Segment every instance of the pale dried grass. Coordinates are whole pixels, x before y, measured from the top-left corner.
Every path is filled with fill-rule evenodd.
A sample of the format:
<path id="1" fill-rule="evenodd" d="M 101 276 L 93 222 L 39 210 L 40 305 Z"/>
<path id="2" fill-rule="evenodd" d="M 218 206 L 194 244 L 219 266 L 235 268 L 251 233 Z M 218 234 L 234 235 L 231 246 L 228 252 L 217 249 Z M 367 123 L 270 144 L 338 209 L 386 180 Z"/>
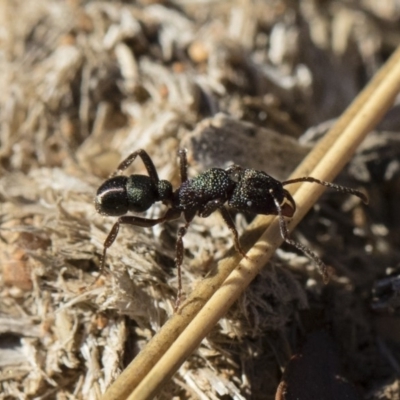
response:
<path id="1" fill-rule="evenodd" d="M 182 144 L 188 147 L 193 175 L 213 166 L 237 162 L 285 177 L 326 129 L 326 121 L 338 116 L 391 52 L 400 35 L 395 23 L 400 16 L 394 2 L 386 2 L 387 9 L 369 1 L 355 7 L 330 1 L 323 10 L 312 2 L 303 2 L 300 9 L 283 2 L 175 2 L 176 8 L 143 0 L 134 6 L 125 2 L 15 1 L 0 0 L 0 173 L 1 347 L 0 351 L 2 396 L 10 398 L 38 397 L 99 398 L 125 366 L 165 322 L 173 309 L 177 284 L 173 262 L 177 222 L 145 230 L 124 227 L 108 254 L 107 263 L 112 271 L 95 287 L 89 287 L 96 277 L 103 242 L 114 221 L 96 214 L 92 202 L 97 187 L 127 153 L 143 147 L 152 155 L 161 177 L 179 185 L 175 153 Z M 289 248 L 279 251 L 272 268 L 262 272 L 250 289 L 180 369 L 160 398 L 217 398 L 225 395 L 234 398 L 273 398 L 281 368 L 299 341 L 299 313 L 306 308 L 319 309 L 332 299 L 327 307 L 346 361 L 351 366 L 350 377 L 362 385 L 368 398 L 376 398 L 373 391 L 394 373 L 376 345 L 375 320 L 363 307 L 370 305 L 370 290 L 377 278 L 397 271 L 399 261 L 398 198 L 398 118 L 396 112 L 389 115 L 374 137 L 355 158 L 343 180 L 358 186 L 354 178 L 365 181 L 372 199 L 370 213 L 336 195 L 321 204 L 322 212 L 305 221 L 297 237 L 317 250 L 339 271 L 336 283 L 325 289 L 309 261 Z M 207 219 L 195 219 L 185 240 L 184 288 L 187 294 L 232 244 L 230 232 L 215 215 Z M 247 226 L 248 220 L 239 215 L 235 219 L 241 233 Z M 347 329 L 357 333 L 351 345 L 341 333 Z M 214 144 L 209 135 L 209 126 L 221 135 Z M 222 151 L 215 151 L 224 135 L 228 135 Z M 163 211 L 156 205 L 147 215 L 154 216 Z M 345 318 L 338 310 L 345 306 L 349 313 Z M 140 161 L 131 170 L 144 171 Z M 311 128 L 299 144 L 299 135 Z M 263 144 L 249 145 L 257 137 Z M 271 147 L 271 156 L 265 157 L 266 148 Z"/>

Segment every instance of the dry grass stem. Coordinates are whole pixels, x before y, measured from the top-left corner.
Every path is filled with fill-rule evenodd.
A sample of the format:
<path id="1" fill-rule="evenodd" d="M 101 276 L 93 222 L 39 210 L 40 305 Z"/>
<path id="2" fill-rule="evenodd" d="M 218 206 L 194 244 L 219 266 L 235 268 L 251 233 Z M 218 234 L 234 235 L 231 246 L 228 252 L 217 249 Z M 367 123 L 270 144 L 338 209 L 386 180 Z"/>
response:
<path id="1" fill-rule="evenodd" d="M 216 274 L 206 279 L 200 284 L 183 305 L 181 310 L 171 318 L 126 369 L 106 393 L 103 399 L 124 399 L 128 397 L 135 400 L 152 398 L 199 344 L 258 273 L 281 243 L 277 218 L 259 217 L 250 228 L 252 234 L 244 237 L 244 247 L 248 248 L 250 240 L 262 227 L 269 226 L 265 232 L 248 253 L 249 259 L 243 259 L 236 268 L 239 259 L 238 255 L 231 255 L 219 263 Z M 332 180 L 349 160 L 357 147 L 391 106 L 400 88 L 400 49 L 398 49 L 362 93 L 356 99 L 318 146 L 312 151 L 292 175 L 292 178 L 304 175 L 311 175 L 323 180 Z M 290 224 L 292 230 L 317 200 L 324 190 L 321 186 L 304 184 L 293 194 L 298 208 Z"/>

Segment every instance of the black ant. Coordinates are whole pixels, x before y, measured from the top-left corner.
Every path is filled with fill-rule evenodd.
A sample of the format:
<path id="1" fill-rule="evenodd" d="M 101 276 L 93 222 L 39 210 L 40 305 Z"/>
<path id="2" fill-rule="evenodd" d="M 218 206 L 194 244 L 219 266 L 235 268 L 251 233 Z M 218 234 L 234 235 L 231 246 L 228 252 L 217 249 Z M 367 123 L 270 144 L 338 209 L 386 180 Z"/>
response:
<path id="1" fill-rule="evenodd" d="M 225 202 L 231 208 L 241 212 L 248 212 L 267 215 L 278 215 L 281 235 L 284 241 L 292 245 L 310 257 L 317 265 L 325 280 L 328 278 L 327 267 L 315 253 L 303 245 L 291 239 L 284 217 L 292 217 L 296 209 L 295 201 L 289 192 L 282 187 L 286 185 L 301 182 L 313 182 L 345 193 L 349 193 L 359 197 L 364 203 L 368 203 L 367 197 L 360 191 L 309 177 L 303 177 L 280 182 L 264 172 L 233 165 L 225 169 L 213 168 L 192 179 L 188 179 L 187 172 L 188 165 L 185 150 L 178 151 L 180 170 L 181 186 L 174 191 L 170 182 L 165 180 L 160 180 L 152 160 L 144 150 L 140 149 L 129 155 L 118 167 L 117 171 L 99 187 L 95 200 L 96 210 L 103 215 L 119 217 L 105 240 L 100 272 L 104 272 L 106 252 L 115 240 L 121 224 L 149 227 L 179 218 L 183 212 L 186 223 L 178 231 L 176 246 L 176 263 L 178 278 L 178 289 L 176 309 L 179 305 L 182 291 L 181 272 L 184 251 L 183 238 L 191 222 L 196 215 L 206 218 L 217 209 L 233 235 L 236 250 L 246 258 L 246 255 L 240 245 L 238 234 L 231 216 L 225 206 Z M 128 211 L 143 212 L 150 208 L 157 200 L 169 207 L 163 217 L 155 219 L 149 219 L 136 216 L 124 216 Z M 118 175 L 130 166 L 137 156 L 141 158 L 149 175 Z"/>

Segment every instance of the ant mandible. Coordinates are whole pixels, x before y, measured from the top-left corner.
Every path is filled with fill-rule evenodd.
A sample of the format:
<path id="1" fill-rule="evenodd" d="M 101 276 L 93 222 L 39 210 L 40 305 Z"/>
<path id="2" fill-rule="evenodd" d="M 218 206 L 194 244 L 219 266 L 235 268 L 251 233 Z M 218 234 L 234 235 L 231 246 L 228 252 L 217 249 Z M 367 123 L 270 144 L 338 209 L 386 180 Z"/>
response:
<path id="1" fill-rule="evenodd" d="M 185 150 L 178 150 L 181 186 L 174 191 L 170 182 L 166 180 L 160 180 L 154 164 L 145 150 L 141 149 L 134 152 L 121 162 L 116 171 L 98 189 L 95 200 L 96 210 L 102 215 L 119 217 L 105 240 L 100 271 L 104 272 L 107 249 L 115 242 L 121 224 L 149 227 L 179 218 L 183 214 L 186 224 L 178 229 L 175 261 L 178 277 L 178 287 L 177 300 L 175 308 L 179 307 L 182 291 L 181 269 L 184 251 L 183 238 L 191 222 L 196 215 L 203 218 L 218 210 L 233 235 L 235 248 L 242 256 L 247 257 L 240 244 L 237 230 L 225 204 L 230 208 L 243 212 L 278 216 L 281 236 L 284 240 L 310 257 L 317 265 L 326 281 L 328 277 L 327 267 L 315 253 L 305 246 L 291 239 L 284 217 L 292 217 L 297 208 L 294 199 L 284 186 L 300 182 L 311 182 L 359 197 L 364 203 L 368 203 L 367 197 L 360 191 L 309 177 L 303 177 L 280 182 L 264 172 L 233 165 L 225 169 L 213 168 L 189 180 L 187 174 L 188 164 Z M 159 200 L 169 208 L 162 218 L 151 219 L 134 216 L 124 216 L 128 212 L 144 212 Z M 128 168 L 139 155 L 149 175 L 118 175 Z"/>

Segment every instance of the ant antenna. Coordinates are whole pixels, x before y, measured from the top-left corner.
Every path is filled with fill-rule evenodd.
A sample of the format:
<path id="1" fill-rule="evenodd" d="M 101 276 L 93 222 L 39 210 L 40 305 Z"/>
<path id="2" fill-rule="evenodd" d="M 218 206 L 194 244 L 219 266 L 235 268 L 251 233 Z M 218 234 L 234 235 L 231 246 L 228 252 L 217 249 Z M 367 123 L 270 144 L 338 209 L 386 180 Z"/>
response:
<path id="1" fill-rule="evenodd" d="M 290 240 L 288 227 L 283 214 L 282 207 L 274 193 L 271 190 L 270 193 L 274 201 L 278 214 L 281 235 L 285 242 L 295 247 L 311 258 L 315 263 L 322 274 L 324 283 L 327 283 L 329 279 L 329 275 L 328 268 L 322 260 L 312 250 L 298 242 L 291 239 Z M 307 182 L 320 184 L 320 185 L 334 189 L 340 192 L 354 195 L 358 197 L 366 204 L 368 204 L 368 197 L 363 193 L 357 190 L 321 180 L 311 177 L 302 177 L 284 181 L 282 182 L 282 186 L 302 182 Z"/>
<path id="2" fill-rule="evenodd" d="M 369 201 L 368 198 L 365 194 L 358 190 L 346 187 L 329 182 L 324 181 L 311 177 L 300 177 L 302 178 L 298 178 L 289 180 L 282 182 L 282 186 L 284 186 L 290 184 L 301 182 L 305 182 L 316 183 L 320 185 L 335 189 L 336 190 L 343 193 L 346 193 L 354 195 L 358 197 L 367 205 Z"/>

